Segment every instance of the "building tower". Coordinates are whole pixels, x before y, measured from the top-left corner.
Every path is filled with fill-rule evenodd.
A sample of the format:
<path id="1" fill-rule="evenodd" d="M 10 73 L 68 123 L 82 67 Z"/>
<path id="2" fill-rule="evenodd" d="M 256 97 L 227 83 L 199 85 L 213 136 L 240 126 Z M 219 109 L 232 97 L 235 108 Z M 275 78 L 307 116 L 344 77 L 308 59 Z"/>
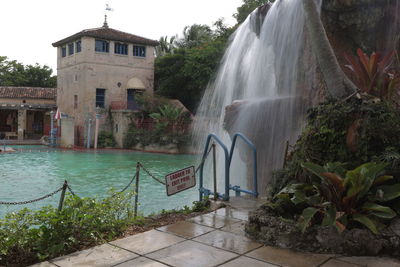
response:
<path id="1" fill-rule="evenodd" d="M 106 18 L 101 28 L 86 29 L 52 44 L 57 50 L 57 104 L 60 111 L 68 116 L 74 118 L 75 124 L 75 143 L 82 145 L 83 136 L 85 136 L 89 118 L 93 120 L 96 112 L 102 111 L 102 120 L 103 124 L 111 110 L 134 110 L 138 108 L 134 98 L 137 93 L 144 93 L 153 94 L 154 72 L 154 52 L 157 41 L 109 28 Z M 116 125 L 117 133 L 122 131 L 126 125 Z M 121 146 L 122 139 L 116 141 Z"/>

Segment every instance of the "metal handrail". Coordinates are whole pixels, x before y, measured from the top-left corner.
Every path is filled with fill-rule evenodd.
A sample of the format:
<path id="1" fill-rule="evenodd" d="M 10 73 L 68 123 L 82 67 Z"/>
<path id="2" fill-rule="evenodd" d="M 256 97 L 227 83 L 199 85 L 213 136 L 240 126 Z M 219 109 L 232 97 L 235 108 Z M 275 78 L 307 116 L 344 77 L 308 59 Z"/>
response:
<path id="1" fill-rule="evenodd" d="M 213 139 L 221 146 L 224 151 L 225 159 L 225 194 L 221 195 L 219 196 L 221 196 L 223 200 L 228 201 L 229 199 L 229 184 L 230 180 L 229 175 L 230 177 L 229 166 L 230 166 L 229 161 L 229 153 L 227 148 L 225 145 L 217 135 L 213 134 L 208 134 L 207 139 L 202 158 L 200 170 L 199 187 L 199 199 L 202 200 L 203 198 L 203 194 L 211 195 L 209 194 L 213 193 L 209 190 L 208 190 L 203 187 L 203 172 L 205 160 L 208 154 L 207 152 L 211 141 Z"/>
<path id="2" fill-rule="evenodd" d="M 252 195 L 256 197 L 258 197 L 258 193 L 257 172 L 257 151 L 255 145 L 243 134 L 239 132 L 234 134 L 229 156 L 229 166 L 230 166 L 233 156 L 233 154 L 235 147 L 238 136 L 239 137 L 252 149 L 253 153 L 253 191 L 246 190 L 242 189 L 238 186 L 235 186 L 229 185 L 229 188 L 235 191 L 236 191 L 237 195 L 240 195 L 240 191 L 241 192 Z"/>

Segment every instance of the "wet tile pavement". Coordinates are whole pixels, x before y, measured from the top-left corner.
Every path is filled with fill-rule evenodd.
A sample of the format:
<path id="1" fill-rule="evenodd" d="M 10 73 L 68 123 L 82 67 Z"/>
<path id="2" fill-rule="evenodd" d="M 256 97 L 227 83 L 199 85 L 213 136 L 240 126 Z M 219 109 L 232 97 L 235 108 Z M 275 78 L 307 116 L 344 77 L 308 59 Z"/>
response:
<path id="1" fill-rule="evenodd" d="M 361 266 L 376 267 L 400 267 L 400 261 L 395 259 L 374 257 L 346 257 L 331 255 L 303 253 L 263 245 L 246 237 L 244 231 L 244 226 L 250 210 L 254 210 L 260 203 L 246 199 L 242 201 L 234 197 L 227 207 L 191 219 L 111 242 L 106 244 L 34 265 L 35 267 L 74 266 L 80 267 L 89 266 L 117 266 L 121 267 L 134 266 L 150 267 L 169 266 L 193 266 L 256 267 L 260 266 L 271 267 L 277 266 L 296 267 L 357 267 Z"/>

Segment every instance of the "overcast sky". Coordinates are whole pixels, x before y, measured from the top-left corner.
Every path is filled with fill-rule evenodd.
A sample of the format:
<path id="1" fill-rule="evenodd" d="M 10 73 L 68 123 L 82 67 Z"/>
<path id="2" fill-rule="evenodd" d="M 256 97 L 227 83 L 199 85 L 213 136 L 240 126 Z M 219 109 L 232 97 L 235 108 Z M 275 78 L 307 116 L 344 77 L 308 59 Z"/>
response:
<path id="1" fill-rule="evenodd" d="M 231 26 L 236 23 L 232 15 L 236 12 L 236 8 L 241 5 L 242 0 L 113 0 L 106 1 L 102 0 L 70 0 L 66 1 L 56 0 L 0 0 L 0 56 L 6 56 L 10 59 L 16 60 L 25 64 L 32 64 L 37 63 L 50 66 L 56 73 L 56 48 L 52 48 L 52 43 L 76 33 L 84 29 L 100 27 L 103 23 L 106 3 L 115 10 L 108 13 L 108 24 L 112 28 L 149 38 L 158 40 L 162 36 L 171 36 L 177 34 L 181 35 L 184 26 L 196 23 L 210 25 L 221 17 L 225 18 L 225 22 Z"/>

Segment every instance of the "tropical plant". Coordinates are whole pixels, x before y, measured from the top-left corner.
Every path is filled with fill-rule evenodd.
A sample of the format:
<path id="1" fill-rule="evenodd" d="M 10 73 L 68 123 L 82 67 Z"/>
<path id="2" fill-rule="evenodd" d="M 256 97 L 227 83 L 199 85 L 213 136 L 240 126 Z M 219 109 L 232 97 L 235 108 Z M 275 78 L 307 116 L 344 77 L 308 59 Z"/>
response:
<path id="1" fill-rule="evenodd" d="M 209 26 L 208 25 L 194 24 L 190 26 L 185 26 L 183 32 L 183 37 L 176 41 L 176 45 L 181 48 L 192 48 L 211 40 L 214 36 L 213 32 Z"/>
<path id="2" fill-rule="evenodd" d="M 184 112 L 182 108 L 179 108 L 169 104 L 163 106 L 159 107 L 159 112 L 150 114 L 150 116 L 156 123 L 156 128 L 159 130 L 163 130 L 170 129 L 174 133 L 178 125 L 182 122 Z"/>
<path id="3" fill-rule="evenodd" d="M 156 53 L 157 57 L 162 56 L 173 53 L 175 48 L 176 48 L 176 40 L 177 36 L 171 36 L 168 40 L 168 36 L 164 36 L 166 37 L 160 37 L 159 41 L 159 45 L 156 48 Z"/>
<path id="4" fill-rule="evenodd" d="M 354 81 L 360 90 L 361 92 L 373 95 L 382 98 L 391 99 L 395 89 L 398 89 L 400 85 L 400 75 L 390 71 L 390 68 L 394 60 L 395 50 L 385 55 L 374 52 L 369 56 L 359 49 L 357 51 L 358 58 L 349 54 L 345 54 L 346 59 L 350 65 L 346 65 L 347 68 L 351 70 L 354 75 Z"/>
<path id="5" fill-rule="evenodd" d="M 319 224 L 323 226 L 336 226 L 340 232 L 347 228 L 351 228 L 358 223 L 363 225 L 376 234 L 379 228 L 384 222 L 393 218 L 397 215 L 396 211 L 391 208 L 390 202 L 400 197 L 400 183 L 388 185 L 387 182 L 393 179 L 393 176 L 382 175 L 387 164 L 370 162 L 362 165 L 353 170 L 346 171 L 342 164 L 338 163 L 328 163 L 324 167 L 309 162 L 301 164 L 305 169 L 309 171 L 312 175 L 307 183 L 296 183 L 288 185 L 275 196 L 275 206 L 289 205 L 301 212 L 300 221 L 300 226 L 303 232 L 312 224 Z"/>

